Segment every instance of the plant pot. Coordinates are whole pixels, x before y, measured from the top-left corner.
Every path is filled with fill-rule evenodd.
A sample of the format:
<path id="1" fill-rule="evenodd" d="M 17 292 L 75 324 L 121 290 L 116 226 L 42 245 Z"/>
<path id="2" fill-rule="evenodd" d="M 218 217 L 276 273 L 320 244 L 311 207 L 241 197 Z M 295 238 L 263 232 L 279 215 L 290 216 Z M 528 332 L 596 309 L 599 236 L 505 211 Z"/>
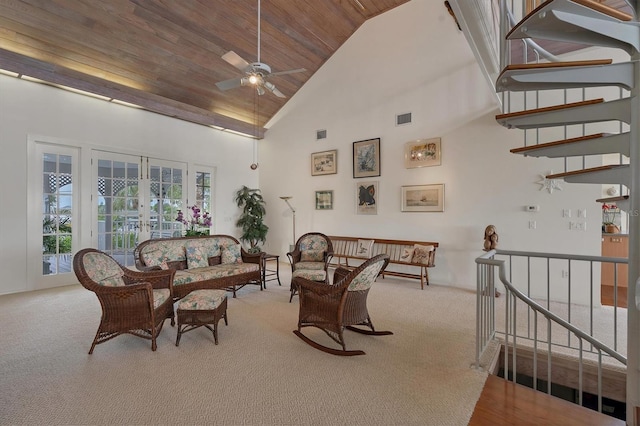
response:
<path id="1" fill-rule="evenodd" d="M 605 230 L 605 233 L 616 234 L 620 232 L 620 228 L 617 225 L 613 224 L 608 224 L 604 226 Z"/>

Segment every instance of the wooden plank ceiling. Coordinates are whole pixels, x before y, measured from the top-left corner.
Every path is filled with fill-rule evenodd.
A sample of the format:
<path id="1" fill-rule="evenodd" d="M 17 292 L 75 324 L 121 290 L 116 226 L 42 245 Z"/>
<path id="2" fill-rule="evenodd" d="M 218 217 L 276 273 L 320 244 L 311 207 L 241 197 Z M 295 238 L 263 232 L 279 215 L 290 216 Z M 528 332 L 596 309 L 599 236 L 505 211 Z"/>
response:
<path id="1" fill-rule="evenodd" d="M 211 125 L 262 137 L 264 125 L 337 49 L 367 20 L 404 3 L 409 0 L 263 0 L 261 4 L 260 59 L 275 72 L 306 67 L 306 72 L 277 76 L 269 79 L 288 99 L 279 98 L 268 92 L 258 97 L 254 88 L 246 86 L 220 92 L 214 83 L 243 75 L 220 57 L 230 49 L 249 62 L 257 61 L 258 0 L 0 0 L 0 69 L 135 104 L 154 112 L 205 125 Z"/>

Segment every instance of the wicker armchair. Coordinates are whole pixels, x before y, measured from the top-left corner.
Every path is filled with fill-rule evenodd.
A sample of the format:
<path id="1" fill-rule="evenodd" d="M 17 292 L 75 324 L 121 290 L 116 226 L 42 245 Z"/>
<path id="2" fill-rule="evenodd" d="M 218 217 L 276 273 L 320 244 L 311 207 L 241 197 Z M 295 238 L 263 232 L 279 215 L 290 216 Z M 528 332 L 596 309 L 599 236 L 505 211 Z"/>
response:
<path id="1" fill-rule="evenodd" d="M 290 290 L 290 303 L 293 297 L 297 293 L 297 289 L 294 284 L 294 278 L 298 277 L 302 277 L 313 281 L 328 282 L 328 269 L 329 263 L 333 255 L 333 247 L 330 238 L 321 233 L 313 232 L 302 235 L 297 241 L 293 251 L 287 253 L 292 269 L 292 280 Z"/>
<path id="2" fill-rule="evenodd" d="M 73 263 L 74 271 L 82 286 L 95 293 L 102 307 L 102 318 L 89 353 L 91 355 L 96 345 L 109 340 L 121 334 L 129 333 L 152 341 L 152 351 L 156 350 L 156 339 L 162 328 L 165 319 L 170 318 L 172 326 L 174 325 L 173 296 L 173 278 L 176 270 L 162 270 L 146 272 L 139 272 L 124 268 L 108 255 L 96 249 L 83 249 L 74 256 Z"/>
<path id="3" fill-rule="evenodd" d="M 293 278 L 299 290 L 300 301 L 298 329 L 293 332 L 308 344 L 315 348 L 331 354 L 345 356 L 362 355 L 366 352 L 359 350 L 346 350 L 343 332 L 345 328 L 364 334 L 375 335 L 388 335 L 393 333 L 389 331 L 376 331 L 371 321 L 367 308 L 366 300 L 371 286 L 378 276 L 387 267 L 389 260 L 389 256 L 385 254 L 380 254 L 368 260 L 352 271 L 340 267 L 335 270 L 333 284 L 312 281 L 301 277 Z M 301 333 L 302 327 L 316 327 L 324 331 L 329 337 L 342 346 L 342 351 L 319 344 Z M 368 327 L 370 330 L 353 327 L 358 325 Z"/>

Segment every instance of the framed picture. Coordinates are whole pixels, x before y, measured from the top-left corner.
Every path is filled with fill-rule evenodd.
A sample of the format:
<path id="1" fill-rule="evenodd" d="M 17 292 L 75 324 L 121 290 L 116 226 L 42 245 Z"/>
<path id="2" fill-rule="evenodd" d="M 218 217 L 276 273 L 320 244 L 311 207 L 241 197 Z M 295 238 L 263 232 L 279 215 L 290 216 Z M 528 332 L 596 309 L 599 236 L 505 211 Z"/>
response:
<path id="1" fill-rule="evenodd" d="M 377 207 L 379 203 L 379 193 L 378 191 L 379 181 L 368 181 L 366 182 L 360 182 L 356 183 L 357 214 L 364 215 L 377 215 Z"/>
<path id="2" fill-rule="evenodd" d="M 355 142 L 353 144 L 353 178 L 373 177 L 380 176 L 380 138 L 372 139 Z"/>
<path id="3" fill-rule="evenodd" d="M 444 212 L 444 184 L 432 184 L 430 185 L 424 185 L 402 186 L 402 203 L 401 210 L 404 212 Z"/>
<path id="4" fill-rule="evenodd" d="M 321 190 L 315 192 L 315 210 L 328 210 L 333 209 L 333 190 Z"/>
<path id="5" fill-rule="evenodd" d="M 337 150 L 331 150 L 329 151 L 319 152 L 311 154 L 311 176 L 333 174 L 337 174 Z"/>
<path id="6" fill-rule="evenodd" d="M 412 168 L 432 166 L 436 166 L 441 165 L 441 138 L 433 138 L 431 139 L 420 139 L 409 142 L 405 144 L 405 160 L 404 158 L 405 168 Z"/>

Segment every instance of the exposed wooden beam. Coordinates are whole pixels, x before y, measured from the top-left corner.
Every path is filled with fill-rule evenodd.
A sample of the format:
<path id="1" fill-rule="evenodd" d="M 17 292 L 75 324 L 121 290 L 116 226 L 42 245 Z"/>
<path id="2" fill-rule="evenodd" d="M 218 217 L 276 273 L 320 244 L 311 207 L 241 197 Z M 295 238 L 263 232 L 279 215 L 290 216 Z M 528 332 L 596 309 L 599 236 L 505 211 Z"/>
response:
<path id="1" fill-rule="evenodd" d="M 20 74 L 32 77 L 56 84 L 66 86 L 137 105 L 146 110 L 171 117 L 207 126 L 214 126 L 256 136 L 260 139 L 264 137 L 265 130 L 262 126 L 257 129 L 255 125 L 157 95 L 85 74 L 56 65 L 51 64 L 0 48 L 0 68 Z"/>

